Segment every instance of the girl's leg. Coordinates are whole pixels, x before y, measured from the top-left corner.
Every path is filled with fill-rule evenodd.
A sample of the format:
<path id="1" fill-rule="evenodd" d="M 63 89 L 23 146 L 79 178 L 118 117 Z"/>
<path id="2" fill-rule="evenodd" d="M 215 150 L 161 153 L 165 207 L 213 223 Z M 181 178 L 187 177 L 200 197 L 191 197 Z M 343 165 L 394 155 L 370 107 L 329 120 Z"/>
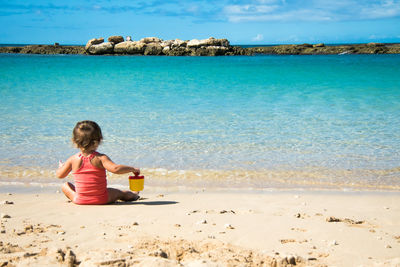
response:
<path id="1" fill-rule="evenodd" d="M 131 191 L 123 191 L 118 189 L 112 188 L 107 188 L 108 194 L 108 203 L 112 203 L 118 200 L 129 201 L 134 201 L 139 199 L 139 195 Z"/>
<path id="2" fill-rule="evenodd" d="M 62 190 L 66 197 L 72 201 L 73 201 L 75 194 L 75 186 L 71 183 L 67 182 L 62 185 Z"/>

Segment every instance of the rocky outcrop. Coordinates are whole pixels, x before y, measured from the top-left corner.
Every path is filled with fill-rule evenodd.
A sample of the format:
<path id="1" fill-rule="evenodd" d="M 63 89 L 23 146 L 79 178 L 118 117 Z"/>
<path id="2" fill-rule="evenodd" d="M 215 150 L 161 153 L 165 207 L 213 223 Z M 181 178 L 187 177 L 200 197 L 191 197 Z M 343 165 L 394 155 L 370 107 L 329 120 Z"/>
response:
<path id="1" fill-rule="evenodd" d="M 82 46 L 71 46 L 49 45 L 27 45 L 29 46 L 17 47 L 0 47 L 0 53 L 11 53 L 32 54 L 84 54 L 86 49 Z"/>
<path id="2" fill-rule="evenodd" d="M 194 39 L 187 42 L 187 47 L 190 48 L 196 48 L 213 46 L 222 47 L 229 47 L 230 45 L 228 40 L 226 39 L 216 39 L 212 37 L 210 37 L 210 38 L 202 40 Z"/>
<path id="3" fill-rule="evenodd" d="M 366 46 L 373 47 L 381 47 L 385 45 L 382 43 L 376 43 L 372 42 L 365 45 L 368 45 Z"/>
<path id="4" fill-rule="evenodd" d="M 90 46 L 100 44 L 104 42 L 104 38 L 100 37 L 102 38 L 98 38 L 90 39 L 87 43 L 85 47 L 85 50 L 88 51 L 88 48 L 89 50 Z"/>
<path id="5" fill-rule="evenodd" d="M 229 51 L 230 53 L 229 48 L 220 46 L 209 46 L 205 47 L 200 47 L 195 50 L 192 50 L 192 55 L 195 56 L 217 56 L 226 55 Z M 233 53 L 232 54 L 233 56 Z"/>
<path id="6" fill-rule="evenodd" d="M 86 52 L 91 55 L 112 54 L 130 54 L 153 55 L 158 55 L 181 56 L 187 55 L 196 56 L 213 56 L 233 54 L 233 48 L 227 39 L 216 39 L 212 37 L 201 40 L 195 39 L 187 41 L 178 39 L 172 40 L 165 40 L 155 37 L 147 37 L 137 41 L 132 41 L 131 38 L 126 38 L 130 40 L 124 41 L 122 36 L 112 36 L 108 38 L 109 43 L 103 43 L 104 38 L 90 39 L 85 47 Z M 112 45 L 114 49 L 110 49 Z"/>
<path id="7" fill-rule="evenodd" d="M 116 44 L 114 47 L 114 53 L 119 54 L 143 54 L 145 50 L 145 48 L 144 44 L 134 41 L 126 41 Z"/>
<path id="8" fill-rule="evenodd" d="M 324 43 L 320 43 L 318 44 L 314 44 L 313 47 L 323 47 L 326 45 Z"/>
<path id="9" fill-rule="evenodd" d="M 155 43 L 161 43 L 162 41 L 162 40 L 156 37 L 148 37 L 141 39 L 139 42 L 146 44 Z"/>
<path id="10" fill-rule="evenodd" d="M 121 36 L 111 36 L 108 38 L 108 42 L 113 42 L 111 43 L 117 44 L 123 42 L 124 42 L 124 38 Z"/>
<path id="11" fill-rule="evenodd" d="M 299 45 L 280 45 L 276 46 L 256 47 L 241 49 L 237 50 L 237 54 L 246 55 L 265 54 L 278 55 L 331 55 L 338 54 L 342 55 L 347 54 L 400 54 L 400 44 L 390 44 L 370 43 L 368 44 L 342 45 L 333 45 L 317 44 L 311 46 L 307 44 Z"/>
<path id="12" fill-rule="evenodd" d="M 123 53 L 124 51 L 128 51 L 129 47 L 133 42 L 129 41 L 124 41 L 119 43 L 114 46 L 114 52 L 117 53 Z"/>
<path id="13" fill-rule="evenodd" d="M 147 43 L 145 47 L 144 55 L 162 55 L 163 53 L 163 48 L 159 42 L 153 42 L 151 43 Z"/>
<path id="14" fill-rule="evenodd" d="M 211 37 L 207 39 L 179 40 L 181 39 L 165 40 L 155 37 L 147 37 L 135 42 L 128 36 L 124 42 L 123 36 L 112 36 L 108 38 L 108 42 L 104 42 L 104 38 L 95 38 L 88 41 L 85 47 L 81 46 L 64 46 L 57 43 L 53 45 L 32 45 L 21 47 L 0 47 L 0 53 L 48 54 L 78 54 L 101 55 L 107 54 L 111 55 L 115 54 L 126 55 L 152 55 L 183 56 L 211 56 L 234 55 L 255 55 L 260 54 L 283 55 L 302 55 L 345 54 L 400 54 L 400 44 L 393 44 L 375 43 L 348 45 L 326 45 L 322 43 L 316 44 L 284 45 L 245 48 L 237 46 L 231 46 L 227 39 L 218 39 Z"/>
<path id="15" fill-rule="evenodd" d="M 95 44 L 90 46 L 86 51 L 90 54 L 95 55 L 112 54 L 114 51 L 114 44 L 111 42 L 103 42 L 105 43 Z"/>

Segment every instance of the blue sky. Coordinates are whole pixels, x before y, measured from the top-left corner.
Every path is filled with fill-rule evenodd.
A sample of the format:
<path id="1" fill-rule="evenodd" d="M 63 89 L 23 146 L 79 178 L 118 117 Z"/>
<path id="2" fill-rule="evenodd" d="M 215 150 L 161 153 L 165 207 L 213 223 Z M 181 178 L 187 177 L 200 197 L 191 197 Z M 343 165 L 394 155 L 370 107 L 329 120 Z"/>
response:
<path id="1" fill-rule="evenodd" d="M 212 36 L 216 38 L 227 38 L 233 44 L 265 44 L 310 43 L 400 42 L 400 0 L 368 0 L 364 1 L 348 0 L 256 0 L 250 1 L 236 0 L 232 1 L 222 0 L 215 1 L 205 0 L 169 1 L 153 0 L 134 1 L 118 0 L 111 1 L 103 0 L 87 0 L 52 1 L 46 0 L 26 1 L 16 0 L 10 1 L 0 0 L 0 43 L 34 43 L 51 44 L 55 42 L 62 44 L 84 44 L 92 38 L 116 35 L 131 36 L 135 40 L 154 35 L 163 39 L 202 39 Z"/>

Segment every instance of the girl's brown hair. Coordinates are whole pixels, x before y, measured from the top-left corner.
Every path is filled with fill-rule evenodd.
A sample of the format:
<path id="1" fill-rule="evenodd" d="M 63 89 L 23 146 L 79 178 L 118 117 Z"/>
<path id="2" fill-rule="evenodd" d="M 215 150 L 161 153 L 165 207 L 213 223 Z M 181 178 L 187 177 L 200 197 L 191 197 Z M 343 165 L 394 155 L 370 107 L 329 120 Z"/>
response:
<path id="1" fill-rule="evenodd" d="M 101 130 L 99 126 L 96 122 L 87 120 L 84 121 L 81 121 L 77 123 L 73 130 L 73 134 L 72 141 L 77 147 L 86 151 L 90 149 L 95 145 L 99 145 L 103 138 Z"/>

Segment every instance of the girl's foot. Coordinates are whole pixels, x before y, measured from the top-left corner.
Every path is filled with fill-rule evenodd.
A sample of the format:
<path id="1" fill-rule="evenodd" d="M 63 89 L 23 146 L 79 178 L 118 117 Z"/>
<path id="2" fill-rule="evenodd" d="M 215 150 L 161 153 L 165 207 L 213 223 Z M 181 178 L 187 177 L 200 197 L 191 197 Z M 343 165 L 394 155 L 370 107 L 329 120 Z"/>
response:
<path id="1" fill-rule="evenodd" d="M 139 199 L 140 198 L 139 193 L 140 192 L 132 191 L 126 191 L 125 194 L 125 196 L 123 200 L 126 201 L 135 201 Z"/>

